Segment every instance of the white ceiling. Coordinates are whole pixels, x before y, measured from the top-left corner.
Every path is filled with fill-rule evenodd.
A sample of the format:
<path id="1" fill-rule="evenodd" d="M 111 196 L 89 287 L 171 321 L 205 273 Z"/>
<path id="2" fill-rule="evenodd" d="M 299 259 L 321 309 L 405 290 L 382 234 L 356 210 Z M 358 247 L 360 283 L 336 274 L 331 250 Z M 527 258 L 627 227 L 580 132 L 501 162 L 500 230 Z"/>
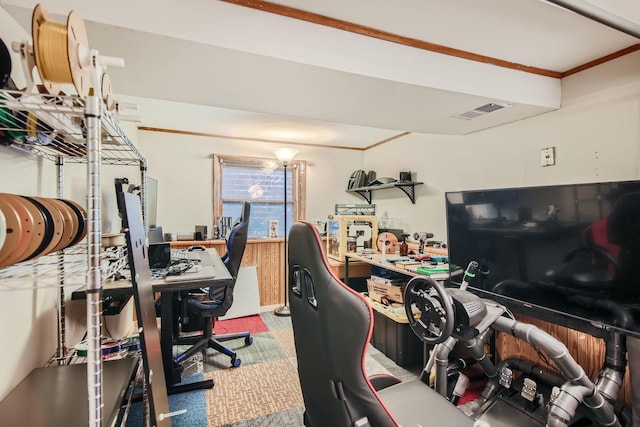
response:
<path id="1" fill-rule="evenodd" d="M 92 2 L 77 0 L 51 0 L 44 4 L 60 23 L 71 10 L 79 11 L 86 24 L 90 47 L 106 55 L 125 58 L 125 69 L 108 69 L 116 94 L 211 106 L 211 124 L 196 131 L 232 136 L 358 148 L 365 148 L 404 132 L 415 132 L 462 135 L 560 108 L 560 79 L 445 55 L 217 0 L 151 0 Z M 271 2 L 386 32 L 557 73 L 568 70 L 639 43 L 639 39 L 541 0 L 278 0 Z M 632 23 L 640 24 L 640 1 L 590 0 L 592 4 L 617 15 Z M 26 0 L 0 0 L 0 4 L 26 28 L 30 28 L 31 12 L 37 2 Z M 500 103 L 511 106 L 469 121 L 452 117 L 488 103 Z M 172 128 L 170 121 L 154 122 L 142 112 L 143 126 Z"/>

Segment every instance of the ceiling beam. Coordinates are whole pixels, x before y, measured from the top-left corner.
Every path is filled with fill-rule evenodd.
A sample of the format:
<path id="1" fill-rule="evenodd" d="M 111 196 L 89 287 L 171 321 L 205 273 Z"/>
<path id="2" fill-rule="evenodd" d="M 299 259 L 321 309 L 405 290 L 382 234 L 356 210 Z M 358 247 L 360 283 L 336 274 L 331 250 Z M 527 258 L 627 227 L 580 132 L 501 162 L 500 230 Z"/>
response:
<path id="1" fill-rule="evenodd" d="M 413 38 L 407 37 L 365 26 L 298 9 L 261 0 L 220 0 L 224 2 L 254 9 L 337 29 L 386 41 L 432 52 L 511 69 L 558 79 L 562 77 L 561 72 L 529 66 L 475 53 L 449 47 Z"/>

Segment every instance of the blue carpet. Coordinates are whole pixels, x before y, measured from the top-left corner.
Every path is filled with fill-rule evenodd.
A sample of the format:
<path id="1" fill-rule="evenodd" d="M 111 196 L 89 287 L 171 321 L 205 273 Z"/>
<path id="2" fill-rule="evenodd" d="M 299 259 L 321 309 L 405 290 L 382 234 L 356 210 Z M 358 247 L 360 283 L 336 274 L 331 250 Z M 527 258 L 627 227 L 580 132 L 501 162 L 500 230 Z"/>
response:
<path id="1" fill-rule="evenodd" d="M 187 409 L 186 413 L 174 416 L 171 423 L 172 427 L 207 427 L 207 407 L 205 397 L 206 390 L 197 390 L 189 392 L 175 394 L 168 397 L 169 404 L 169 408 L 171 412 Z M 143 419 L 143 407 L 142 402 L 136 402 L 132 404 L 126 424 L 126 427 L 140 427 L 144 426 Z M 182 379 L 182 384 L 204 380 L 204 374 L 197 374 Z"/>

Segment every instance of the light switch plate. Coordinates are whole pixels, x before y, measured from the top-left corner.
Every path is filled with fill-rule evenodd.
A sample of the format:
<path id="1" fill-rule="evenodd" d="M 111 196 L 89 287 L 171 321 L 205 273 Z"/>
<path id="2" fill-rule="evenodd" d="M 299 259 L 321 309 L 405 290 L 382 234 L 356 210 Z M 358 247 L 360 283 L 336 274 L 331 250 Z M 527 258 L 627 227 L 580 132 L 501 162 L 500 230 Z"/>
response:
<path id="1" fill-rule="evenodd" d="M 541 159 L 540 159 L 542 167 L 551 166 L 555 165 L 555 147 L 546 147 L 548 148 L 543 148 L 541 151 Z"/>

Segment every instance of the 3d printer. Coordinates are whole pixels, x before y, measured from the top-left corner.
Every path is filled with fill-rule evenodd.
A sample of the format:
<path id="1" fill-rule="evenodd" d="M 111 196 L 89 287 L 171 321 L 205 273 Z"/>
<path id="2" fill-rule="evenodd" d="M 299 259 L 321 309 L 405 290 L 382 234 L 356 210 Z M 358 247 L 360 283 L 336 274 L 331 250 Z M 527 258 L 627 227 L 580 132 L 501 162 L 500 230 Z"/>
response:
<path id="1" fill-rule="evenodd" d="M 344 260 L 344 254 L 348 252 L 354 252 L 369 248 L 374 248 L 376 239 L 378 234 L 378 225 L 376 216 L 360 215 L 336 215 L 327 222 L 327 255 L 332 258 L 342 261 Z"/>

